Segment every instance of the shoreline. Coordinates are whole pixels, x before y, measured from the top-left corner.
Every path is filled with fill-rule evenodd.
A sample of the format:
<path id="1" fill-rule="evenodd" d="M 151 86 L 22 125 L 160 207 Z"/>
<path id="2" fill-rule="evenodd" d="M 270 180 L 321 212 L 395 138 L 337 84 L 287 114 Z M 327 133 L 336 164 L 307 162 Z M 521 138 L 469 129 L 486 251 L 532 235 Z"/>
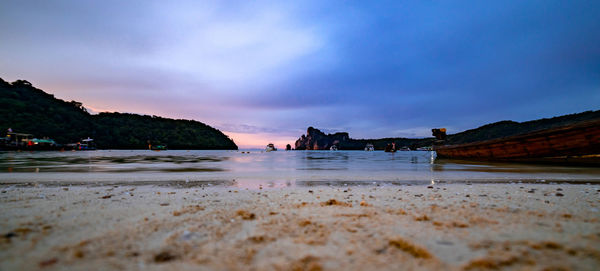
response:
<path id="1" fill-rule="evenodd" d="M 0 246 L 0 270 L 70 269 L 77 270 L 102 269 L 138 269 L 165 270 L 205 268 L 211 270 L 306 270 L 363 269 L 470 270 L 504 268 L 513 269 L 563 268 L 569 270 L 594 270 L 600 262 L 600 184 L 540 183 L 438 183 L 426 185 L 352 184 L 246 188 L 221 185 L 205 185 L 186 187 L 177 185 L 125 184 L 73 185 L 44 183 L 25 186 L 0 184 L 0 227 L 3 231 Z"/>
<path id="2" fill-rule="evenodd" d="M 319 186 L 342 187 L 346 186 L 355 187 L 368 187 L 372 186 L 383 187 L 389 187 L 443 185 L 451 185 L 460 184 L 465 185 L 506 184 L 528 184 L 551 185 L 565 184 L 580 185 L 596 185 L 600 186 L 600 179 L 588 178 L 525 178 L 519 179 L 495 178 L 443 179 L 383 180 L 334 180 L 318 179 L 316 180 L 272 181 L 249 179 L 211 179 L 191 180 L 187 179 L 161 180 L 142 180 L 120 181 L 105 180 L 89 181 L 64 181 L 48 179 L 33 181 L 22 178 L 11 178 L 10 182 L 6 180 L 0 180 L 0 187 L 64 187 L 81 186 L 92 187 L 115 186 L 151 186 L 181 188 L 195 188 L 218 187 L 244 189 L 258 189 L 259 187 L 270 188 L 302 188 Z"/>

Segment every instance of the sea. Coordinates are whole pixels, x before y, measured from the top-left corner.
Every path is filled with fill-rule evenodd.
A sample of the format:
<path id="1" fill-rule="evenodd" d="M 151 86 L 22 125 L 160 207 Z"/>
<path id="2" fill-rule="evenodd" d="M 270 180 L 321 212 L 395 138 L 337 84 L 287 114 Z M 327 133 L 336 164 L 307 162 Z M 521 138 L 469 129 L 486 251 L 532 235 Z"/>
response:
<path id="1" fill-rule="evenodd" d="M 61 185 L 150 184 L 184 186 L 207 185 L 221 185 L 244 188 L 274 188 L 296 186 L 331 185 L 426 185 L 440 183 L 566 183 L 600 184 L 600 168 L 550 165 L 480 162 L 440 159 L 432 151 L 401 151 L 394 153 L 379 151 L 287 151 L 241 150 L 237 151 L 185 150 L 152 151 L 148 150 L 97 150 L 93 151 L 37 152 L 0 152 L 0 184 Z"/>

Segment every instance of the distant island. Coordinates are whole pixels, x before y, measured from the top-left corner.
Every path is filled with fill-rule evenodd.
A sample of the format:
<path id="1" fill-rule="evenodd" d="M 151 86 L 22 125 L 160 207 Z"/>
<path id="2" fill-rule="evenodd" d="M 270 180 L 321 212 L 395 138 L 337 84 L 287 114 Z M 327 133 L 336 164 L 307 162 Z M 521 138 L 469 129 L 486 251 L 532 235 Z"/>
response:
<path id="1" fill-rule="evenodd" d="M 414 139 L 404 138 L 393 138 L 371 139 L 352 139 L 347 132 L 342 132 L 331 134 L 326 134 L 318 129 L 309 126 L 306 134 L 301 136 L 295 143 L 295 150 L 329 150 L 334 144 L 340 150 L 363 150 L 367 144 L 373 144 L 375 150 L 383 150 L 387 145 L 393 142 L 397 145 L 396 146 L 415 149 L 422 147 L 431 146 L 434 140 L 433 138 Z"/>
<path id="2" fill-rule="evenodd" d="M 446 144 L 461 144 L 518 135 L 551 128 L 573 124 L 584 121 L 600 119 L 600 110 L 566 115 L 524 122 L 506 121 L 501 121 L 485 125 L 480 127 L 449 135 L 446 140 Z M 394 143 L 398 149 L 408 149 L 415 150 L 418 148 L 428 147 L 432 145 L 434 141 L 433 137 L 410 139 L 412 138 L 393 138 L 371 139 L 354 139 L 350 138 L 348 133 L 344 132 L 340 132 L 332 134 L 326 134 L 315 128 L 309 127 L 306 134 L 301 136 L 295 143 L 295 150 L 328 150 L 334 145 L 340 150 L 363 150 L 367 144 L 372 144 L 376 150 L 383 150 L 389 144 Z"/>
<path id="3" fill-rule="evenodd" d="M 16 132 L 32 134 L 39 138 L 47 137 L 64 144 L 78 141 L 88 137 L 94 138 L 98 148 L 105 149 L 147 149 L 149 144 L 162 144 L 167 145 L 169 149 L 195 149 L 238 150 L 237 145 L 227 136 L 220 131 L 201 122 L 190 120 L 162 118 L 164 117 L 122 113 L 102 113 L 95 115 L 88 113 L 80 102 L 73 101 L 67 102 L 32 86 L 28 81 L 20 80 L 9 83 L 0 78 L 0 127 L 5 131 L 9 128 Z"/>

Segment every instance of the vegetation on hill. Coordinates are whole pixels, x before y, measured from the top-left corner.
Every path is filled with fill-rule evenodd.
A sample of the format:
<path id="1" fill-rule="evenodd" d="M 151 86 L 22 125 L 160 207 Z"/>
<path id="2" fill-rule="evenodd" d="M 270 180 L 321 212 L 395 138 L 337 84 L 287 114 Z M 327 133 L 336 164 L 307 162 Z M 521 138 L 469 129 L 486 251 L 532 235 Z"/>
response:
<path id="1" fill-rule="evenodd" d="M 588 111 L 580 113 L 566 115 L 555 117 L 529 121 L 525 122 L 503 121 L 485 125 L 477 128 L 454 134 L 448 136 L 446 144 L 461 144 L 499 138 L 516 135 L 528 133 L 536 131 L 574 124 L 579 122 L 600 119 L 600 110 L 597 111 Z"/>
<path id="2" fill-rule="evenodd" d="M 588 111 L 580 113 L 536 120 L 519 123 L 514 121 L 502 121 L 482 126 L 481 127 L 454 134 L 448 136 L 444 144 L 461 144 L 487 140 L 522 134 L 573 124 L 585 121 L 600 119 L 600 110 L 598 111 Z M 328 150 L 331 145 L 337 145 L 339 150 L 361 150 L 365 148 L 366 144 L 373 144 L 376 150 L 383 150 L 387 144 L 395 143 L 398 148 L 407 147 L 414 150 L 419 147 L 431 146 L 434 142 L 434 138 L 419 138 L 415 139 L 407 138 L 358 139 L 349 138 L 348 133 L 325 134 L 319 130 L 309 127 L 306 135 L 301 136 L 295 143 L 296 149 L 302 150 L 307 149 L 311 149 Z"/>
<path id="3" fill-rule="evenodd" d="M 74 101 L 67 102 L 56 98 L 52 95 L 34 87 L 28 81 L 20 80 L 10 83 L 6 82 L 0 78 L 0 128 L 3 132 L 10 128 L 17 132 L 34 134 L 38 138 L 47 137 L 55 139 L 58 143 L 67 143 L 76 142 L 83 138 L 91 137 L 95 139 L 98 148 L 109 149 L 143 149 L 148 147 L 148 143 L 157 144 L 166 144 L 171 149 L 237 149 L 235 143 L 220 131 L 198 121 L 186 120 L 177 120 L 153 116 L 116 113 L 101 113 L 97 115 L 92 115 L 87 112 L 81 103 Z"/>
<path id="4" fill-rule="evenodd" d="M 348 133 L 343 132 L 332 134 L 326 134 L 315 128 L 309 127 L 306 134 L 301 136 L 295 143 L 296 150 L 329 150 L 332 145 L 336 145 L 339 150 L 363 150 L 367 144 L 373 144 L 376 150 L 384 150 L 388 144 L 395 143 L 398 148 L 407 147 L 411 149 L 415 149 L 419 147 L 432 146 L 433 138 L 414 139 L 404 138 L 393 138 L 371 139 L 354 139 L 350 138 Z"/>
<path id="5" fill-rule="evenodd" d="M 411 138 L 384 138 L 380 139 L 354 139 L 349 142 L 345 142 L 340 144 L 340 149 L 350 149 L 363 150 L 368 143 L 373 144 L 376 150 L 383 150 L 386 148 L 387 144 L 394 143 L 396 144 L 397 148 L 401 148 L 406 147 L 415 150 L 420 147 L 426 147 L 431 146 L 433 142 L 433 138 L 421 138 L 417 139 Z"/>

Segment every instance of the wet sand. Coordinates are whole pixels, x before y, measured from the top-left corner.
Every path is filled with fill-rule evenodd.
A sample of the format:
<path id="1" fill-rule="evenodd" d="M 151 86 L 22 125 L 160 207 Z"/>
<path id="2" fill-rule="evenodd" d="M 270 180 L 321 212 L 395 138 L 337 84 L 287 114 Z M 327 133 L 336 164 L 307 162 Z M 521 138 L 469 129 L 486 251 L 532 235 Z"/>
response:
<path id="1" fill-rule="evenodd" d="M 244 189 L 225 186 L 212 186 L 180 188 L 148 185 L 84 186 L 32 186 L 0 185 L 0 270 L 113 270 L 117 269 L 144 270 L 426 270 L 597 270 L 600 265 L 600 186 L 580 184 L 506 184 L 369 185 L 365 186 L 318 186 Z"/>

